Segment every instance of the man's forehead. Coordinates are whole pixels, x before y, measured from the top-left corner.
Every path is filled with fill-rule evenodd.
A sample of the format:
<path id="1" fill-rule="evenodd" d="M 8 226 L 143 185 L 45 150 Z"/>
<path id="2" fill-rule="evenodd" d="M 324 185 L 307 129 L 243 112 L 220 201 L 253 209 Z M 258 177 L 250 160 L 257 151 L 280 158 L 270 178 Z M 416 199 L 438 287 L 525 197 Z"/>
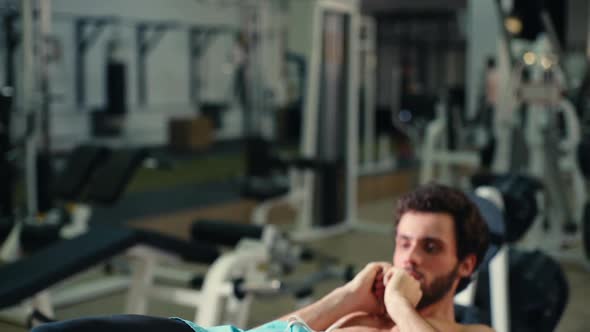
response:
<path id="1" fill-rule="evenodd" d="M 444 237 L 425 235 L 426 236 L 409 234 L 402 233 L 398 233 L 396 237 L 396 240 L 400 240 L 420 241 L 424 242 L 425 241 L 430 241 L 447 242 L 448 237 Z"/>
<path id="2" fill-rule="evenodd" d="M 414 239 L 423 239 L 428 238 L 441 239 L 447 239 L 450 237 L 454 237 L 454 225 L 452 216 L 446 213 L 419 212 L 409 211 L 402 216 L 397 227 L 397 232 L 398 236 L 403 236 Z"/>

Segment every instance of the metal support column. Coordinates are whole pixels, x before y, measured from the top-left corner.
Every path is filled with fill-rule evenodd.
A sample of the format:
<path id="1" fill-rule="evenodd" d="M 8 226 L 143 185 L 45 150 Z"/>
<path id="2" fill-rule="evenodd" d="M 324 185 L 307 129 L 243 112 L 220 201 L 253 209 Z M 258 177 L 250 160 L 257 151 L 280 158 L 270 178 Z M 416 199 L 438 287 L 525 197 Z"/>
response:
<path id="1" fill-rule="evenodd" d="M 171 28 L 171 24 L 164 23 L 162 24 L 152 24 L 143 22 L 138 24 L 136 27 L 136 34 L 137 68 L 138 103 L 141 107 L 145 107 L 147 103 L 147 58 L 150 52 L 153 51 L 168 29 Z"/>
<path id="2" fill-rule="evenodd" d="M 27 126 L 32 126 L 26 142 L 25 151 L 27 206 L 27 217 L 34 218 L 38 212 L 37 192 L 36 159 L 37 147 L 38 119 L 35 113 L 37 106 L 35 101 L 35 97 L 34 72 L 35 74 L 33 49 L 34 43 L 33 6 L 33 0 L 21 0 L 21 13 L 22 31 L 21 35 L 22 55 L 22 74 L 21 87 L 19 95 L 19 104 L 27 115 L 28 121 Z"/>
<path id="3" fill-rule="evenodd" d="M 188 60 L 189 80 L 188 84 L 189 90 L 189 98 L 194 110 L 198 110 L 200 102 L 200 77 L 199 60 L 205 52 L 211 41 L 215 30 L 213 29 L 197 27 L 191 27 L 189 30 L 189 49 Z"/>
<path id="4" fill-rule="evenodd" d="M 39 34 L 41 42 L 39 46 L 39 54 L 38 63 L 39 69 L 38 74 L 39 84 L 41 95 L 41 103 L 40 108 L 41 112 L 40 116 L 41 128 L 41 140 L 42 144 L 41 148 L 43 153 L 49 158 L 51 149 L 50 118 L 50 106 L 51 100 L 50 91 L 49 64 L 49 60 L 50 56 L 49 51 L 49 44 L 51 33 L 51 0 L 39 1 L 40 19 L 40 30 Z"/>
<path id="5" fill-rule="evenodd" d="M 7 86 L 14 87 L 15 81 L 15 67 L 14 55 L 17 48 L 20 42 L 20 40 L 15 30 L 15 22 L 18 18 L 17 13 L 10 13 L 3 16 L 3 24 L 5 45 L 5 70 L 6 80 L 3 85 Z"/>
<path id="6" fill-rule="evenodd" d="M 102 18 L 98 19 L 92 18 L 79 18 L 75 20 L 74 37 L 76 47 L 75 56 L 75 80 L 76 84 L 75 88 L 76 98 L 76 104 L 79 108 L 83 108 L 86 103 L 86 96 L 85 73 L 86 65 L 85 63 L 87 51 L 95 44 L 105 27 L 114 20 L 110 18 Z M 90 27 L 90 31 L 87 33 L 87 27 Z"/>

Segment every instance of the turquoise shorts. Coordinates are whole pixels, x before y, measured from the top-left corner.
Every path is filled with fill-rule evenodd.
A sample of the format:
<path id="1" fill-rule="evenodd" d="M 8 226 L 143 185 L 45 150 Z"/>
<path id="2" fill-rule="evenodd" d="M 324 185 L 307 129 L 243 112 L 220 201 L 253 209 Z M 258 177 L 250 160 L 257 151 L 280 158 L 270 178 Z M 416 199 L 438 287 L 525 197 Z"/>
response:
<path id="1" fill-rule="evenodd" d="M 205 328 L 198 325 L 193 322 L 178 318 L 174 318 L 175 319 L 182 321 L 188 325 L 196 332 L 265 332 L 315 332 L 304 324 L 295 324 L 284 321 L 276 320 L 255 328 L 247 330 L 244 330 L 231 325 L 227 325 Z"/>

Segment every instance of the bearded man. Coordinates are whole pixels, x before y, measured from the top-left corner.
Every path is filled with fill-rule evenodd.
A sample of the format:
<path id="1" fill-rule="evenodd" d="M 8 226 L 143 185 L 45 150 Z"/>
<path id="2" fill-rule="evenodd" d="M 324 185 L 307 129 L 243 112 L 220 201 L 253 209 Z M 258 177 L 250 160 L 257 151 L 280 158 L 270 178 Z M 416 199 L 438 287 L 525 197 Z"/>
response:
<path id="1" fill-rule="evenodd" d="M 471 276 L 483 259 L 489 243 L 488 229 L 475 204 L 461 191 L 441 185 L 431 184 L 421 187 L 401 197 L 396 207 L 395 226 L 395 247 L 392 263 L 384 262 L 369 263 L 351 282 L 334 290 L 318 301 L 283 318 L 296 317 L 304 322 L 312 329 L 318 331 L 398 331 L 402 332 L 419 331 L 464 331 L 468 332 L 493 331 L 489 327 L 482 325 L 463 325 L 455 321 L 453 296 L 468 285 Z"/>

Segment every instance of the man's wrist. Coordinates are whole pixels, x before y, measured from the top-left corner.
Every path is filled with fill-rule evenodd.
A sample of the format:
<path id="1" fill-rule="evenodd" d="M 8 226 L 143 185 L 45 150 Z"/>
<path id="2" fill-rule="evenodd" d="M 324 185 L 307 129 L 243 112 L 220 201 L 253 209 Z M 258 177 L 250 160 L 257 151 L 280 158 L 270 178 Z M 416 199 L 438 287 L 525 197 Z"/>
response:
<path id="1" fill-rule="evenodd" d="M 357 307 L 358 301 L 355 301 L 355 296 L 353 291 L 346 287 L 342 286 L 337 288 L 332 292 L 330 294 L 331 300 L 339 305 L 336 306 L 345 311 L 344 315 L 351 312 L 357 311 Z"/>
<path id="2" fill-rule="evenodd" d="M 386 306 L 387 311 L 390 316 L 392 320 L 397 321 L 397 319 L 405 314 L 409 310 L 414 310 L 413 306 L 411 306 L 410 302 L 404 297 L 400 294 L 392 294 L 388 299 Z"/>

